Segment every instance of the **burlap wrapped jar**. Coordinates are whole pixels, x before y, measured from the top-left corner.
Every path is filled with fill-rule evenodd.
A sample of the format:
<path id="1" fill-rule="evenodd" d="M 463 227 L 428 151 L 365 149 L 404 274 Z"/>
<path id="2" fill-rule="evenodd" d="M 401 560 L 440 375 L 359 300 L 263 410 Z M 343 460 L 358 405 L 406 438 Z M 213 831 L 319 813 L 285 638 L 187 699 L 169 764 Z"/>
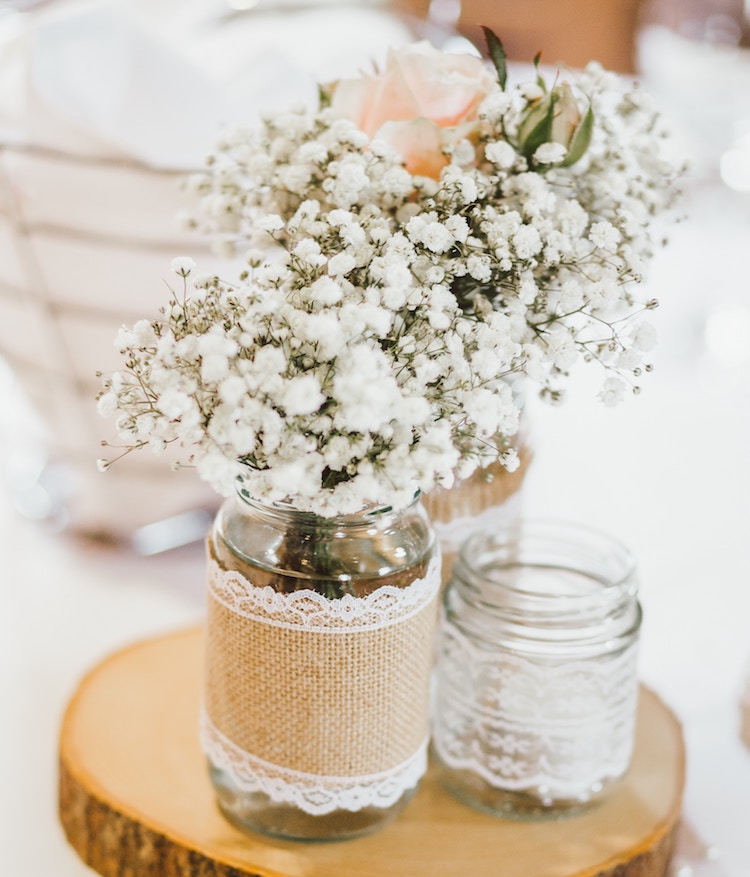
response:
<path id="1" fill-rule="evenodd" d="M 207 646 L 202 740 L 220 809 L 239 827 L 287 838 L 314 840 L 340 839 L 373 831 L 397 814 L 410 799 L 426 769 L 429 728 L 429 692 L 440 577 L 440 556 L 434 533 L 418 500 L 400 512 L 378 506 L 355 515 L 324 518 L 279 504 L 263 505 L 241 495 L 223 505 L 209 540 Z"/>

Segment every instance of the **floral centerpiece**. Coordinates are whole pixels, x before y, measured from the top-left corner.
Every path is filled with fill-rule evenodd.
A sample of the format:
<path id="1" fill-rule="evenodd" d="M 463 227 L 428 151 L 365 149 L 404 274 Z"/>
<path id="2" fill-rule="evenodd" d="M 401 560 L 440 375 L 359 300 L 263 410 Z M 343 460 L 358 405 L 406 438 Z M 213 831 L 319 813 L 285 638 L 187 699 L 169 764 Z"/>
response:
<path id="1" fill-rule="evenodd" d="M 580 357 L 602 368 L 601 399 L 610 406 L 637 389 L 656 335 L 642 315 L 657 302 L 638 300 L 638 283 L 659 239 L 653 220 L 674 201 L 676 169 L 661 157 L 662 128 L 648 97 L 594 64 L 568 81 L 547 85 L 541 75 L 510 89 L 501 60 L 495 73 L 478 56 L 446 54 L 420 43 L 391 53 L 383 72 L 322 87 L 320 106 L 272 114 L 261 125 L 233 130 L 223 138 L 206 171 L 189 182 L 202 204 L 201 228 L 219 234 L 226 250 L 246 256 L 249 268 L 233 283 L 198 273 L 189 259 L 177 259 L 173 266 L 185 283 L 159 319 L 122 330 L 118 339 L 127 367 L 107 380 L 98 404 L 103 414 L 118 413 L 118 432 L 127 449 L 148 446 L 159 451 L 177 442 L 187 449 L 199 473 L 225 494 L 241 470 L 254 497 L 272 500 L 293 497 L 295 504 L 324 515 L 357 509 L 366 501 L 402 502 L 438 483 L 448 484 L 499 458 L 511 469 L 517 456 L 502 440 L 516 433 L 518 415 L 507 378 L 524 373 L 552 402 L 561 400 L 568 371 Z"/>
<path id="2" fill-rule="evenodd" d="M 268 114 L 259 124 L 226 132 L 204 171 L 188 183 L 201 204 L 194 224 L 247 264 L 233 281 L 201 273 L 187 256 L 172 263 L 180 282 L 159 318 L 122 329 L 117 340 L 126 365 L 106 380 L 98 402 L 102 414 L 115 414 L 124 453 L 143 447 L 185 449 L 179 465 L 190 464 L 222 494 L 231 495 L 237 484 L 250 509 L 222 514 L 209 549 L 211 607 L 219 633 L 209 634 L 209 713 L 203 735 L 217 787 L 234 821 L 279 834 L 308 837 L 342 830 L 341 812 L 369 812 L 403 799 L 425 768 L 426 721 L 412 719 L 415 704 L 425 714 L 431 659 L 428 630 L 435 604 L 434 547 L 411 510 L 406 541 L 386 510 L 410 509 L 415 493 L 451 484 L 491 465 L 516 468 L 519 413 L 511 382 L 523 374 L 551 401 L 560 401 L 570 368 L 580 357 L 603 370 L 601 400 L 612 405 L 637 386 L 655 335 L 642 316 L 657 303 L 638 298 L 638 281 L 659 240 L 653 220 L 671 204 L 677 170 L 660 157 L 660 122 L 647 97 L 597 66 L 548 85 L 538 67 L 531 81 L 510 87 L 501 42 L 487 32 L 493 66 L 473 55 L 443 54 L 422 43 L 391 52 L 382 71 L 321 86 L 319 105 Z M 362 647 L 362 666 L 331 689 L 320 667 L 339 665 L 328 649 L 347 623 L 383 639 Z M 249 734 L 247 729 L 274 706 L 302 720 L 308 745 L 301 754 L 291 719 Z M 371 508 L 366 549 L 343 549 L 354 531 L 342 522 L 362 513 Z M 334 819 L 323 830 L 278 816 L 281 810 Z M 383 733 L 402 726 L 418 734 L 405 751 L 395 752 L 405 737 L 384 744 Z M 245 693 L 263 690 L 264 702 L 242 726 Z M 388 684 L 373 687 L 370 655 Z M 303 515 L 281 533 L 278 515 Z M 316 743 L 329 745 L 320 762 L 309 758 Z M 300 636 L 293 648 L 278 629 Z M 351 639 L 346 664 L 361 641 Z M 349 833 L 373 827 L 367 818 Z"/>

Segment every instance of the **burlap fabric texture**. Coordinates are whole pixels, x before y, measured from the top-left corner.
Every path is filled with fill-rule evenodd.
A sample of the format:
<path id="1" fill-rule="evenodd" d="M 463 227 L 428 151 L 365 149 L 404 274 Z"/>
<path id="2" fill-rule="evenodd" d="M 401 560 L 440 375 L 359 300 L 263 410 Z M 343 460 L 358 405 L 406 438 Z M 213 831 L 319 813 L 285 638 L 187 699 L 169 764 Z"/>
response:
<path id="1" fill-rule="evenodd" d="M 385 584 L 365 598 L 349 596 L 331 600 L 311 590 L 281 593 L 268 586 L 260 588 L 219 563 L 209 541 L 208 552 L 209 593 L 203 746 L 213 763 L 230 772 L 240 789 L 265 792 L 275 801 L 294 804 L 307 812 L 319 814 L 339 809 L 357 810 L 366 805 L 389 806 L 417 784 L 426 767 L 426 749 L 429 731 L 429 687 L 440 578 L 440 559 L 433 560 L 425 577 L 401 589 Z"/>

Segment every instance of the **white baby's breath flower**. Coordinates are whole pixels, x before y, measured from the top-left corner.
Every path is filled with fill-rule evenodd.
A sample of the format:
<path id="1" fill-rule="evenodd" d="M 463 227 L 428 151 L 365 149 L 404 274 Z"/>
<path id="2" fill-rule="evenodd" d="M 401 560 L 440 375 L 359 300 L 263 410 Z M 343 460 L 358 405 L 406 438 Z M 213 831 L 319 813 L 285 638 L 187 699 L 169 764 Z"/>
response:
<path id="1" fill-rule="evenodd" d="M 561 308 L 563 312 L 570 313 L 574 312 L 582 307 L 584 300 L 584 288 L 580 281 L 571 279 L 563 283 L 560 293 L 559 299 Z"/>
<path id="2" fill-rule="evenodd" d="M 533 304 L 536 300 L 539 293 L 539 289 L 535 278 L 533 272 L 529 271 L 524 271 L 519 278 L 518 294 L 520 302 L 527 306 Z"/>
<path id="3" fill-rule="evenodd" d="M 356 260 L 350 253 L 344 252 L 331 257 L 328 262 L 328 273 L 333 277 L 346 275 L 356 267 Z"/>
<path id="4" fill-rule="evenodd" d="M 501 123 L 503 118 L 510 108 L 512 103 L 512 99 L 508 92 L 498 89 L 486 95 L 480 105 L 478 113 L 480 118 L 484 118 L 497 125 Z"/>
<path id="5" fill-rule="evenodd" d="M 518 451 L 514 448 L 510 448 L 501 454 L 501 460 L 504 467 L 510 472 L 514 472 L 519 468 L 521 461 Z"/>
<path id="6" fill-rule="evenodd" d="M 473 144 L 468 139 L 463 139 L 454 145 L 451 152 L 452 156 L 452 161 L 459 166 L 466 166 L 474 163 L 476 159 L 476 152 Z"/>
<path id="7" fill-rule="evenodd" d="M 217 383 L 229 376 L 229 362 L 227 357 L 220 354 L 211 354 L 203 357 L 200 372 L 202 381 L 209 383 Z"/>
<path id="8" fill-rule="evenodd" d="M 632 333 L 632 343 L 634 348 L 639 351 L 648 352 L 652 350 L 657 344 L 657 332 L 655 328 L 652 324 L 645 322 L 640 322 Z"/>
<path id="9" fill-rule="evenodd" d="M 620 232 L 610 223 L 606 221 L 601 221 L 593 224 L 589 233 L 589 239 L 598 247 L 609 252 L 614 252 L 621 238 Z"/>
<path id="10" fill-rule="evenodd" d="M 616 367 L 622 371 L 633 371 L 641 365 L 641 358 L 639 352 L 634 349 L 625 349 L 620 351 L 616 359 Z"/>
<path id="11" fill-rule="evenodd" d="M 563 144 L 555 142 L 548 142 L 540 145 L 533 154 L 534 161 L 540 164 L 555 164 L 564 160 L 566 156 L 567 152 L 566 148 Z"/>
<path id="12" fill-rule="evenodd" d="M 542 241 L 538 230 L 532 225 L 522 225 L 513 236 L 512 241 L 513 246 L 519 259 L 526 261 L 538 253 L 542 248 Z"/>
<path id="13" fill-rule="evenodd" d="M 268 232 L 273 232 L 278 231 L 284 228 L 284 222 L 280 216 L 276 214 L 269 214 L 259 217 L 258 222 L 258 227 Z"/>
<path id="14" fill-rule="evenodd" d="M 172 273 L 182 277 L 186 277 L 195 269 L 196 265 L 195 261 L 191 258 L 186 256 L 181 256 L 173 259 L 170 266 Z"/>
<path id="15" fill-rule="evenodd" d="M 125 326 L 122 326 L 118 331 L 113 342 L 114 346 L 119 350 L 123 351 L 130 347 L 135 345 L 136 341 L 135 334 L 132 329 Z"/>
<path id="16" fill-rule="evenodd" d="M 520 84 L 519 90 L 526 101 L 530 103 L 540 100 L 544 96 L 545 92 L 537 82 L 529 82 Z"/>
<path id="17" fill-rule="evenodd" d="M 626 385 L 623 380 L 617 377 L 611 376 L 606 379 L 599 394 L 600 399 L 607 407 L 613 407 L 619 404 L 624 398 L 626 389 Z"/>
<path id="18" fill-rule="evenodd" d="M 287 368 L 288 362 L 283 350 L 280 347 L 268 345 L 259 347 L 255 352 L 253 360 L 253 372 L 262 380 L 266 380 L 276 375 L 280 374 Z"/>
<path id="19" fill-rule="evenodd" d="M 300 162 L 306 163 L 310 162 L 321 163 L 325 161 L 328 155 L 328 152 L 324 145 L 316 141 L 307 141 L 300 146 L 297 152 L 297 157 Z"/>
<path id="20" fill-rule="evenodd" d="M 146 348 L 154 346 L 158 343 L 158 338 L 151 323 L 146 320 L 140 320 L 133 326 L 134 345 L 141 348 Z"/>
<path id="21" fill-rule="evenodd" d="M 456 241 L 460 243 L 465 243 L 470 233 L 470 229 L 467 221 L 465 217 L 460 215 L 455 215 L 448 217 L 445 223 L 446 228 L 450 231 Z"/>
<path id="22" fill-rule="evenodd" d="M 471 277 L 481 283 L 489 283 L 492 277 L 490 258 L 485 254 L 471 253 L 467 259 L 467 270 Z"/>
<path id="23" fill-rule="evenodd" d="M 510 144 L 504 140 L 500 140 L 489 143 L 485 146 L 485 155 L 491 162 L 501 168 L 506 169 L 511 168 L 517 159 L 517 154 Z"/>
<path id="24" fill-rule="evenodd" d="M 334 305 L 342 299 L 343 295 L 343 291 L 340 285 L 331 277 L 324 275 L 317 279 L 310 287 L 313 299 L 322 305 L 327 306 Z"/>
<path id="25" fill-rule="evenodd" d="M 101 394 L 97 402 L 97 409 L 99 414 L 103 417 L 109 417 L 114 414 L 118 407 L 118 397 L 117 393 L 111 391 Z"/>
<path id="26" fill-rule="evenodd" d="M 409 220 L 406 227 L 410 238 L 414 241 L 420 242 L 429 250 L 436 253 L 442 253 L 449 249 L 454 243 L 455 239 L 449 228 L 440 222 L 435 214 L 428 214 L 424 216 L 416 216 Z"/>
<path id="27" fill-rule="evenodd" d="M 197 353 L 201 356 L 216 355 L 233 356 L 237 351 L 237 344 L 234 339 L 224 332 L 221 325 L 218 324 L 211 327 L 211 330 L 200 335 L 197 342 Z M 170 335 L 165 335 L 164 338 L 169 339 Z"/>
<path id="28" fill-rule="evenodd" d="M 392 167 L 385 172 L 378 182 L 378 185 L 381 190 L 394 198 L 405 198 L 411 193 L 414 184 L 411 174 L 405 169 L 401 167 Z"/>
<path id="29" fill-rule="evenodd" d="M 284 384 L 281 399 L 281 403 L 288 415 L 295 416 L 313 413 L 322 405 L 326 397 L 322 392 L 318 378 L 314 375 L 302 375 L 291 379 Z"/>
<path id="30" fill-rule="evenodd" d="M 175 387 L 168 387 L 159 397 L 156 404 L 160 411 L 172 419 L 178 419 L 192 408 L 194 402 L 189 396 Z"/>
<path id="31" fill-rule="evenodd" d="M 221 494 L 227 496 L 231 495 L 236 490 L 236 480 L 241 471 L 241 467 L 237 460 L 229 458 L 217 450 L 210 449 L 197 460 L 197 469 L 200 476 L 207 481 Z"/>
<path id="32" fill-rule="evenodd" d="M 301 261 L 310 265 L 318 266 L 325 264 L 326 260 L 325 256 L 322 254 L 320 246 L 316 241 L 306 238 L 296 245 L 292 251 L 293 255 Z"/>
<path id="33" fill-rule="evenodd" d="M 561 326 L 555 326 L 546 334 L 545 339 L 549 355 L 556 368 L 565 371 L 573 365 L 577 359 L 578 353 L 573 337 L 568 330 Z"/>
<path id="34" fill-rule="evenodd" d="M 221 382 L 218 389 L 219 395 L 222 401 L 233 406 L 239 405 L 246 395 L 248 390 L 246 382 L 244 378 L 235 374 L 231 374 Z"/>
<path id="35" fill-rule="evenodd" d="M 332 106 L 264 112 L 258 124 L 225 130 L 205 173 L 192 175 L 185 188 L 198 201 L 200 214 L 184 224 L 213 236 L 215 250 L 246 261 L 238 281 L 200 273 L 189 256 L 173 260 L 172 269 L 183 281 L 158 319 L 122 328 L 115 339 L 125 366 L 106 379 L 96 407 L 112 418 L 126 451 L 148 446 L 158 450 L 180 443 L 202 477 L 227 494 L 242 470 L 246 489 L 259 500 L 288 499 L 298 507 L 326 515 L 359 510 L 365 502 L 406 503 L 416 489 L 449 484 L 497 458 L 510 470 L 519 462 L 509 444 L 518 430 L 518 411 L 506 377 L 520 371 L 553 403 L 561 401 L 568 372 L 579 358 L 606 369 L 600 399 L 608 406 L 623 398 L 632 378 L 651 369 L 641 358 L 656 343 L 652 328 L 634 321 L 643 308 L 634 292 L 662 236 L 657 221 L 672 203 L 676 170 L 664 161 L 659 119 L 648 101 L 597 65 L 543 87 L 537 79 L 501 88 L 490 71 L 459 124 L 407 119 L 392 143 L 389 128 L 366 133 Z M 539 124 L 554 105 L 551 143 L 538 143 Z M 581 123 L 589 107 L 590 138 Z M 412 163 L 412 146 L 420 153 L 421 167 Z"/>
<path id="36" fill-rule="evenodd" d="M 195 290 L 199 291 L 207 289 L 215 282 L 219 279 L 215 275 L 210 273 L 203 273 L 191 276 L 191 281 Z"/>
<path id="37" fill-rule="evenodd" d="M 312 176 L 312 169 L 305 165 L 302 164 L 298 165 L 289 165 L 279 170 L 279 182 L 287 189 L 292 192 L 303 194 L 309 186 Z"/>

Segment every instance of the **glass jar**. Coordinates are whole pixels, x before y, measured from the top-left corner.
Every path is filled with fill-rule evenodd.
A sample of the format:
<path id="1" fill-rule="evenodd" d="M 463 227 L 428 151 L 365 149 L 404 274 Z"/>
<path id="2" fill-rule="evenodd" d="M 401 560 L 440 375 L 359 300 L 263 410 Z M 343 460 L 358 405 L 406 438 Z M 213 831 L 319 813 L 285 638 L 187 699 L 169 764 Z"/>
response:
<path id="1" fill-rule="evenodd" d="M 237 826 L 275 836 L 308 840 L 342 839 L 370 832 L 394 817 L 408 802 L 426 769 L 429 728 L 429 691 L 440 580 L 440 560 L 433 531 L 418 499 L 402 511 L 377 506 L 353 515 L 324 518 L 280 504 L 262 505 L 241 493 L 225 503 L 218 515 L 208 545 L 209 592 L 206 676 L 202 739 L 219 808 Z"/>
<path id="2" fill-rule="evenodd" d="M 433 725 L 433 748 L 441 782 L 458 798 L 482 811 L 509 817 L 557 816 L 584 809 L 603 796 L 628 770 L 633 748 L 638 689 L 636 655 L 641 617 L 634 560 L 627 549 L 605 534 L 570 524 L 538 520 L 519 520 L 471 536 L 462 546 L 444 601 Z"/>

